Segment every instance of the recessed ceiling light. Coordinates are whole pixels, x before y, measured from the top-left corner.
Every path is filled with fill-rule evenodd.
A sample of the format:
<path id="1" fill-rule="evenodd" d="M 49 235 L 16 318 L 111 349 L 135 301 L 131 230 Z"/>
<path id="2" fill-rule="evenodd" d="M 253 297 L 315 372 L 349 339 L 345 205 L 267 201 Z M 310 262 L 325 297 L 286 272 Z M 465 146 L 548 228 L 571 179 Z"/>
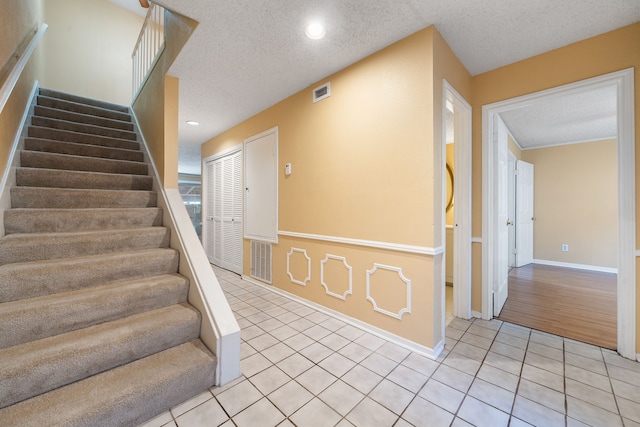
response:
<path id="1" fill-rule="evenodd" d="M 198 126 L 200 123 L 197 121 L 189 120 L 185 122 L 188 124 L 194 126 Z"/>
<path id="2" fill-rule="evenodd" d="M 326 29 L 321 23 L 317 22 L 312 22 L 306 27 L 305 31 L 305 35 L 310 39 L 315 40 L 320 39 L 324 37 L 326 33 Z"/>

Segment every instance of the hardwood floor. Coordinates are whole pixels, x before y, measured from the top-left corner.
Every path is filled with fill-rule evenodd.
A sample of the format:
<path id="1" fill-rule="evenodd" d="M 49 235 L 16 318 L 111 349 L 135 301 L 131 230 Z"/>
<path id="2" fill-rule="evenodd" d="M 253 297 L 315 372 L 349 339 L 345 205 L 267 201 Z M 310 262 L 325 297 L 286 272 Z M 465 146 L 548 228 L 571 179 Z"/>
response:
<path id="1" fill-rule="evenodd" d="M 614 350 L 617 346 L 617 309 L 616 296 L 617 278 L 616 274 L 531 264 L 524 267 L 513 269 L 509 275 L 509 296 L 498 319 Z"/>

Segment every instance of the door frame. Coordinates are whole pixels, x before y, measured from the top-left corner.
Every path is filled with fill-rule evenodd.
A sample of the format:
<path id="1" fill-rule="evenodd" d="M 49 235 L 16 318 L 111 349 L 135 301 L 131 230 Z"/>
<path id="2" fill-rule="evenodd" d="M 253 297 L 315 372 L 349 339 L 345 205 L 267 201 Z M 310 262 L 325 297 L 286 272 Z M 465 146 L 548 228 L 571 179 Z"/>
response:
<path id="1" fill-rule="evenodd" d="M 516 266 L 517 261 L 516 254 L 516 236 L 517 232 L 516 225 L 516 200 L 517 196 L 516 191 L 516 167 L 518 159 L 511 150 L 508 150 L 509 171 L 508 194 L 509 216 L 514 223 L 509 230 L 509 259 L 508 263 L 510 269 Z M 515 141 L 515 138 L 511 138 Z"/>
<path id="2" fill-rule="evenodd" d="M 208 227 L 206 218 L 208 214 L 207 209 L 208 198 L 210 197 L 206 174 L 208 169 L 206 167 L 207 163 L 212 162 L 243 151 L 243 144 L 238 144 L 234 146 L 202 159 L 201 168 L 203 172 L 202 181 L 202 231 L 202 244 L 208 259 L 210 254 L 206 253 L 207 243 L 207 229 Z M 241 265 L 244 265 L 244 251 L 241 251 Z"/>
<path id="3" fill-rule="evenodd" d="M 472 107 L 444 78 L 443 83 L 443 100 L 442 104 L 443 112 L 443 130 L 446 130 L 446 104 L 448 100 L 454 107 L 454 116 L 460 120 L 454 120 L 454 132 L 456 136 L 454 148 L 454 163 L 455 187 L 454 198 L 455 202 L 453 236 L 454 247 L 453 258 L 454 263 L 453 276 L 454 280 L 453 293 L 453 316 L 465 319 L 471 319 L 472 247 L 472 145 Z M 442 131 L 442 157 L 443 173 L 442 182 L 445 187 L 443 193 L 443 199 L 446 195 L 446 136 L 446 131 Z M 444 333 L 446 313 L 444 309 L 446 294 L 443 289 L 442 302 L 443 306 L 442 313 L 443 337 Z M 446 221 L 443 221 L 442 235 L 446 236 Z M 443 214 L 447 202 L 443 200 Z M 445 279 L 441 285 L 446 286 Z"/>
<path id="4" fill-rule="evenodd" d="M 483 167 L 482 192 L 482 228 L 483 236 L 482 259 L 482 318 L 487 320 L 492 318 L 492 293 L 494 277 L 493 269 L 489 268 L 497 257 L 495 244 L 498 225 L 495 221 L 495 214 L 500 195 L 496 191 L 496 174 L 495 167 L 498 151 L 507 147 L 495 147 L 492 141 L 494 115 L 538 101 L 558 96 L 606 86 L 615 86 L 617 90 L 617 99 L 618 195 L 618 265 L 617 296 L 617 351 L 624 357 L 636 360 L 636 268 L 635 151 L 634 72 L 633 68 L 627 69 L 486 105 L 482 106 L 482 163 Z"/>

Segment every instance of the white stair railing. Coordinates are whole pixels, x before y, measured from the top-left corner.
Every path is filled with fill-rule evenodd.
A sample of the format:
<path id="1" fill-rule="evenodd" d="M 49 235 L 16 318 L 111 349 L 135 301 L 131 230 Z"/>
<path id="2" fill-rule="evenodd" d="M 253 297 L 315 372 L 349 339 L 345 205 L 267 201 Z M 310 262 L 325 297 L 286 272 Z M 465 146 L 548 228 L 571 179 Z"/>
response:
<path id="1" fill-rule="evenodd" d="M 132 54 L 133 66 L 133 100 L 136 99 L 140 90 L 165 47 L 165 9 L 158 5 L 151 3 L 146 16 L 144 23 Z"/>

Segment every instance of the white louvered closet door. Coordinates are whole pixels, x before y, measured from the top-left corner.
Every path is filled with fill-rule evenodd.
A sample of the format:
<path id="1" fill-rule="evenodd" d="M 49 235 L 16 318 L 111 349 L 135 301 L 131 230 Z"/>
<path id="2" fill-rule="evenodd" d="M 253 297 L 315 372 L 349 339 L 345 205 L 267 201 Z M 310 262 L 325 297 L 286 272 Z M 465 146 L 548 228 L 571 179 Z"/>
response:
<path id="1" fill-rule="evenodd" d="M 243 192 L 242 187 L 242 152 L 238 151 L 225 157 L 213 161 L 207 164 L 210 194 L 209 193 L 207 206 L 212 215 L 207 218 L 210 229 L 207 233 L 207 252 L 210 262 L 223 268 L 242 274 L 243 254 L 242 216 L 243 212 L 242 205 Z"/>

